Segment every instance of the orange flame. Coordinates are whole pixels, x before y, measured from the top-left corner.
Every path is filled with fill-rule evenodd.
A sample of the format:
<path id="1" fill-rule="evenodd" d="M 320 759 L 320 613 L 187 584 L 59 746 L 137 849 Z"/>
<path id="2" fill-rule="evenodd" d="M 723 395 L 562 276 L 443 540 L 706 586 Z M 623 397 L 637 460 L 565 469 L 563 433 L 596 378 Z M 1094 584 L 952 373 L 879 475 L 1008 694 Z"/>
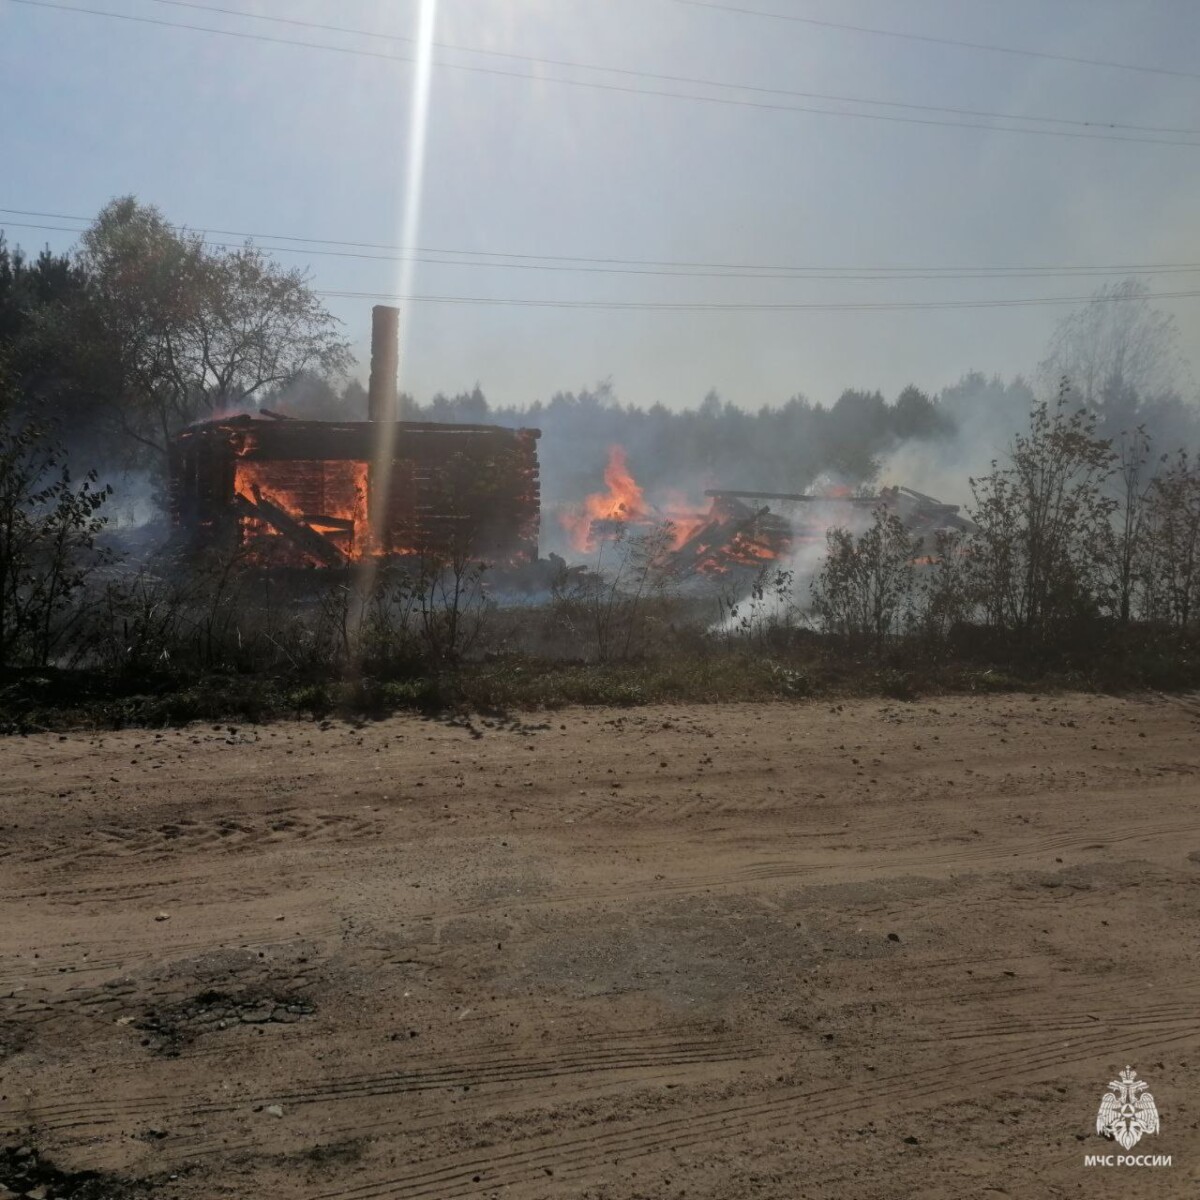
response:
<path id="1" fill-rule="evenodd" d="M 617 526 L 633 527 L 659 525 L 669 522 L 671 526 L 671 549 L 678 549 L 709 519 L 705 513 L 696 510 L 679 491 L 666 493 L 661 506 L 648 504 L 643 490 L 629 470 L 625 449 L 619 445 L 612 445 L 604 473 L 606 491 L 590 494 L 583 502 L 560 513 L 560 521 L 567 533 L 573 549 L 585 553 L 595 550 L 598 541 L 615 533 Z"/>
<path id="2" fill-rule="evenodd" d="M 560 521 L 567 533 L 573 549 L 580 552 L 589 552 L 595 549 L 596 540 L 593 522 L 619 522 L 623 524 L 640 524 L 651 520 L 642 490 L 628 469 L 625 449 L 614 444 L 610 449 L 604 476 L 607 491 L 590 494 L 582 504 L 560 513 Z"/>
<path id="3" fill-rule="evenodd" d="M 235 465 L 234 492 L 256 505 L 260 498 L 282 509 L 293 519 L 306 525 L 351 559 L 363 558 L 369 551 L 367 512 L 367 463 L 353 460 L 258 461 L 239 458 Z M 282 534 L 267 521 L 248 515 L 242 518 L 246 544 L 254 551 L 269 554 L 272 548 L 281 551 Z"/>

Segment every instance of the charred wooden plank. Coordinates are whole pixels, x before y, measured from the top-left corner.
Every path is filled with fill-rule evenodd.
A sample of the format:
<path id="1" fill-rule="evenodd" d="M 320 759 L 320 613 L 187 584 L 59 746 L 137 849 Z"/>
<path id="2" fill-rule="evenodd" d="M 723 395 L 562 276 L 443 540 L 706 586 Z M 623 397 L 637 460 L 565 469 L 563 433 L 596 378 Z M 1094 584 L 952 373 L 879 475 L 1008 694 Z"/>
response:
<path id="1" fill-rule="evenodd" d="M 327 567 L 345 565 L 348 560 L 342 550 L 302 520 L 297 519 L 262 494 L 256 485 L 253 489 L 254 501 L 250 500 L 241 493 L 235 493 L 235 505 L 246 515 L 263 521 Z"/>
<path id="2" fill-rule="evenodd" d="M 782 493 L 743 490 L 709 489 L 704 492 L 706 497 L 717 498 L 758 499 L 797 502 L 839 503 L 857 505 L 873 505 L 880 502 L 880 497 L 828 496 L 812 494 Z"/>
<path id="3" fill-rule="evenodd" d="M 314 528 L 318 526 L 350 534 L 355 532 L 355 520 L 321 514 L 312 514 L 306 513 L 301 515 L 301 520 L 306 524 Z"/>

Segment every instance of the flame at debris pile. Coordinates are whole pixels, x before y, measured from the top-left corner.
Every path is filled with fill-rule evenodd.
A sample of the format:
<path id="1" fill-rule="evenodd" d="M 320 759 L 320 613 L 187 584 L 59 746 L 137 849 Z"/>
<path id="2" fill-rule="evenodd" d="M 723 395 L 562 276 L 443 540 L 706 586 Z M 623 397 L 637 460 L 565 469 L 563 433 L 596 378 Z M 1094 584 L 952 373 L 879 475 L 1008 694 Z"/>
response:
<path id="1" fill-rule="evenodd" d="M 561 523 L 568 535 L 572 548 L 581 553 L 592 552 L 604 536 L 612 536 L 620 526 L 651 524 L 653 519 L 646 505 L 643 489 L 637 484 L 628 468 L 626 451 L 619 444 L 611 447 L 604 473 L 606 491 L 590 494 L 580 505 L 564 510 L 560 515 Z"/>
<path id="2" fill-rule="evenodd" d="M 870 511 L 882 507 L 897 515 L 909 531 L 927 540 L 939 529 L 968 530 L 974 527 L 955 506 L 902 486 L 885 487 L 876 495 L 860 495 L 845 485 L 826 483 L 807 493 L 710 490 L 711 505 L 707 512 L 698 512 L 677 496 L 661 507 L 650 503 L 629 469 L 624 448 L 613 445 L 604 474 L 606 491 L 592 494 L 559 516 L 575 550 L 588 553 L 628 531 L 635 533 L 667 528 L 671 535 L 659 563 L 679 575 L 719 576 L 760 567 L 787 558 L 802 547 L 823 548 L 828 530 L 839 526 L 862 527 L 871 521 Z M 766 500 L 801 507 L 791 520 L 761 502 Z M 935 560 L 926 553 L 913 559 L 915 566 L 930 565 Z"/>
<path id="3" fill-rule="evenodd" d="M 616 538 L 625 531 L 644 532 L 654 529 L 668 532 L 670 550 L 679 550 L 697 530 L 707 523 L 709 517 L 689 504 L 687 498 L 676 492 L 669 493 L 660 504 L 651 504 L 629 469 L 625 448 L 614 444 L 610 449 L 604 473 L 605 491 L 589 494 L 581 504 L 570 506 L 560 512 L 559 518 L 573 549 L 581 553 L 593 553 L 603 541 Z"/>
<path id="4" fill-rule="evenodd" d="M 675 566 L 681 573 L 695 573 L 707 576 L 720 576 L 742 569 L 756 569 L 789 555 L 794 544 L 791 523 L 765 506 L 751 507 L 735 499 L 718 497 L 713 500 L 710 512 L 674 552 Z"/>
<path id="5" fill-rule="evenodd" d="M 661 506 L 651 504 L 629 469 L 625 448 L 617 445 L 611 446 L 604 473 L 605 491 L 589 494 L 582 503 L 560 512 L 560 521 L 574 550 L 581 553 L 593 552 L 606 540 L 613 540 L 628 530 L 634 533 L 665 529 L 670 535 L 664 563 L 688 572 L 715 576 L 740 567 L 755 567 L 786 555 L 791 547 L 791 528 L 787 521 L 771 513 L 767 508 L 755 509 L 735 501 L 717 498 L 706 512 L 691 506 L 681 494 L 671 494 Z"/>

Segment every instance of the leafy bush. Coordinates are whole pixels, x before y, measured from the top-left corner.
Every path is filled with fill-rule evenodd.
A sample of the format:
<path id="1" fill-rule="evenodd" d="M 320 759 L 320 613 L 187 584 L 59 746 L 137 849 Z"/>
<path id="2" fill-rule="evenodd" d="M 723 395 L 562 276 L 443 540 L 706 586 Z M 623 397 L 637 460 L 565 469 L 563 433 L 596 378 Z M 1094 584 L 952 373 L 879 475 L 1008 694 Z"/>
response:
<path id="1" fill-rule="evenodd" d="M 827 533 L 827 558 L 812 587 L 813 607 L 824 631 L 840 638 L 852 646 L 868 644 L 879 654 L 888 636 L 901 630 L 912 602 L 914 574 L 912 561 L 921 543 L 909 535 L 899 517 L 880 506 L 873 511 L 871 527 L 856 537 L 850 530 L 835 528 Z"/>

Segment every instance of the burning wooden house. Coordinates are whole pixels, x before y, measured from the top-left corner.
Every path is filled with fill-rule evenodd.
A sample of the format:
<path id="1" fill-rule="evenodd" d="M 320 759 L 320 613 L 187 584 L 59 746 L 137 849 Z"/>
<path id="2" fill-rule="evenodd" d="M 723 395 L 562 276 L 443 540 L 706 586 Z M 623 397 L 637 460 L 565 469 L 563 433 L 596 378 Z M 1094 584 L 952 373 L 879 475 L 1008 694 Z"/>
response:
<path id="1" fill-rule="evenodd" d="M 379 306 L 374 313 L 368 422 L 335 422 L 293 419 L 266 412 L 228 416 L 191 426 L 178 435 L 171 448 L 170 471 L 174 518 L 191 545 L 234 545 L 265 565 L 340 566 L 366 557 L 419 556 L 442 560 L 458 555 L 513 566 L 537 559 L 540 505 L 537 429 L 396 421 L 397 310 Z"/>

